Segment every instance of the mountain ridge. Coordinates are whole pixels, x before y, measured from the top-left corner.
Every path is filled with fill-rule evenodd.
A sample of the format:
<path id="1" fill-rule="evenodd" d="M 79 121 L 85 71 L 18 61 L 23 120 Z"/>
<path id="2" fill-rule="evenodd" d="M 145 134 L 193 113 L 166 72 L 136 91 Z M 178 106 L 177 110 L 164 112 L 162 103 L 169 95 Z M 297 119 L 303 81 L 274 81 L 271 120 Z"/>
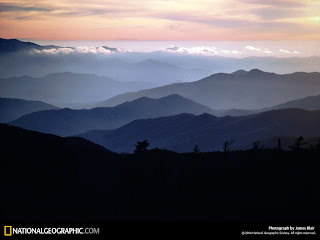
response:
<path id="1" fill-rule="evenodd" d="M 46 110 L 58 109 L 58 107 L 39 101 L 30 101 L 21 99 L 11 98 L 1 98 L 0 96 L 0 123 L 10 122 L 30 113 L 39 111 Z"/>
<path id="2" fill-rule="evenodd" d="M 190 114 L 183 114 L 167 117 L 142 120 L 136 120 L 117 129 L 108 131 L 98 130 L 78 135 L 117 152 L 132 152 L 137 141 L 148 139 L 152 147 L 164 148 L 170 150 L 180 152 L 189 152 L 193 150 L 194 145 L 198 145 L 202 151 L 213 151 L 222 150 L 222 145 L 224 141 L 235 140 L 234 149 L 240 149 L 251 144 L 255 141 L 259 141 L 276 136 L 289 136 L 320 137 L 320 131 L 318 124 L 320 120 L 320 111 L 310 111 L 299 109 L 283 109 L 279 110 L 273 110 L 247 116 L 237 117 L 232 117 L 228 116 L 219 118 L 208 114 L 204 114 L 197 116 Z"/>
<path id="3" fill-rule="evenodd" d="M 28 100 L 37 100 L 46 102 L 55 105 L 60 106 L 65 104 L 80 103 L 92 104 L 109 96 L 113 96 L 133 89 L 137 90 L 153 86 L 155 86 L 149 83 L 135 82 L 120 82 L 105 76 L 99 76 L 92 74 L 83 74 L 67 72 L 60 73 L 54 73 L 48 74 L 42 77 L 34 78 L 28 76 L 14 77 L 6 79 L 0 79 L 0 96 L 8 98 L 22 98 Z"/>
<path id="4" fill-rule="evenodd" d="M 35 130 L 41 132 L 54 134 L 62 136 L 68 136 L 82 133 L 94 129 L 108 129 L 117 128 L 137 119 L 152 118 L 164 116 L 176 115 L 180 113 L 188 113 L 201 114 L 205 112 L 214 113 L 212 109 L 185 98 L 178 95 L 172 95 L 159 99 L 143 98 L 137 99 L 130 102 L 126 102 L 111 108 L 98 108 L 78 110 L 66 109 L 42 111 L 29 114 L 9 123 L 12 125 L 22 127 L 26 129 Z"/>
<path id="5" fill-rule="evenodd" d="M 31 42 L 27 42 L 21 41 L 17 39 L 6 39 L 0 38 L 0 54 L 2 53 L 21 52 L 29 51 L 34 49 L 39 50 L 50 49 L 55 48 L 59 48 L 58 46 L 50 45 L 42 46 Z"/>
<path id="6" fill-rule="evenodd" d="M 278 74 L 265 72 L 255 69 L 243 74 L 238 75 L 223 73 L 214 74 L 194 82 L 182 83 L 177 83 L 159 87 L 121 94 L 99 103 L 95 106 L 103 107 L 114 106 L 126 101 L 133 100 L 145 96 L 153 98 L 158 98 L 173 94 L 178 94 L 216 110 L 237 108 L 240 109 L 259 109 L 273 106 L 299 98 L 319 94 L 320 90 L 320 73 L 306 73 L 300 72 L 289 74 Z"/>

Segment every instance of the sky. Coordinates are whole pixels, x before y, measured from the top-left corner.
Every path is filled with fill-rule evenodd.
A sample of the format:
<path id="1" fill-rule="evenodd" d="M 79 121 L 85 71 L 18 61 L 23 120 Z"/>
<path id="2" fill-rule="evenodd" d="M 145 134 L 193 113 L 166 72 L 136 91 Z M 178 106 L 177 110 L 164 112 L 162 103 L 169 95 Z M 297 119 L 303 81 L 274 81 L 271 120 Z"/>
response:
<path id="1" fill-rule="evenodd" d="M 197 0 L 132 0 L 128 1 L 110 0 L 10 0 L 0 0 L 0 38 L 17 38 L 45 40 L 177 40 L 231 41 L 256 40 L 320 40 L 320 0 Z"/>

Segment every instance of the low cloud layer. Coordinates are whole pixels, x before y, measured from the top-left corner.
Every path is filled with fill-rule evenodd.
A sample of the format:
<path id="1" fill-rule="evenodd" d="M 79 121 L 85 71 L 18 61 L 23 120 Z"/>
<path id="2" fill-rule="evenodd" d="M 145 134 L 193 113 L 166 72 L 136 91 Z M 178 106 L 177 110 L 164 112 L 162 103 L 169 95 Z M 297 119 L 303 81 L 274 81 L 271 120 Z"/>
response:
<path id="1" fill-rule="evenodd" d="M 72 53 L 89 54 L 89 53 L 94 54 L 108 54 L 120 53 L 131 52 L 130 50 L 126 50 L 119 48 L 110 48 L 101 46 L 99 47 L 94 47 L 82 46 L 78 46 L 80 47 L 72 48 L 53 48 L 40 50 L 34 49 L 34 52 L 39 54 L 43 53 L 44 54 L 68 54 Z"/>
<path id="2" fill-rule="evenodd" d="M 194 47 L 190 48 L 180 47 L 174 47 L 172 48 L 168 48 L 163 51 L 171 53 L 188 54 L 192 54 L 209 55 L 218 55 L 218 52 L 215 47 Z"/>
<path id="3" fill-rule="evenodd" d="M 299 52 L 295 50 L 294 51 L 290 51 L 282 49 L 280 49 L 279 52 L 287 54 L 299 54 Z"/>
<path id="4" fill-rule="evenodd" d="M 245 49 L 252 51 L 263 51 L 261 49 L 251 46 L 246 46 Z"/>
<path id="5" fill-rule="evenodd" d="M 179 54 L 185 54 L 200 55 L 213 56 L 217 55 L 218 56 L 239 57 L 254 56 L 274 56 L 295 54 L 296 55 L 301 54 L 296 50 L 289 50 L 279 49 L 281 50 L 274 49 L 272 50 L 268 48 L 259 47 L 251 46 L 253 45 L 249 45 L 247 46 L 246 46 L 241 49 L 221 49 L 217 47 L 210 47 L 206 46 L 198 47 L 173 47 L 162 50 L 165 52 Z"/>
<path id="6" fill-rule="evenodd" d="M 185 47 L 174 47 L 166 48 L 160 51 L 170 54 L 192 55 L 215 56 L 220 56 L 237 57 L 235 58 L 250 56 L 281 56 L 298 55 L 301 53 L 296 50 L 286 50 L 281 48 L 275 49 L 271 49 L 249 45 L 242 48 L 236 49 L 232 49 L 222 48 L 211 46 Z M 95 47 L 87 46 L 79 46 L 75 47 L 61 47 L 51 48 L 40 50 L 35 49 L 31 51 L 31 53 L 40 54 L 56 55 L 59 54 L 93 54 L 108 55 L 119 54 L 132 53 L 133 51 L 120 48 L 111 48 L 104 46 Z"/>
<path id="7" fill-rule="evenodd" d="M 237 54 L 242 54 L 242 53 L 236 50 L 230 50 L 232 51 L 228 50 L 223 50 L 221 51 L 220 52 L 220 53 L 225 54 L 234 54 L 239 55 Z"/>

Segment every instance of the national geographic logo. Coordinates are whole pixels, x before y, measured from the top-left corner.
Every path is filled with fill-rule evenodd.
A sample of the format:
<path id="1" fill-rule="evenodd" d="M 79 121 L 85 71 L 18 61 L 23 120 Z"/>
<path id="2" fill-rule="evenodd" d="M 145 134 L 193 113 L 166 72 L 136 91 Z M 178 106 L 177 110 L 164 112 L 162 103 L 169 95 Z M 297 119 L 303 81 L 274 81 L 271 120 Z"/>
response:
<path id="1" fill-rule="evenodd" d="M 12 226 L 4 226 L 4 236 L 12 236 Z"/>
<path id="2" fill-rule="evenodd" d="M 4 236 L 21 235 L 56 235 L 54 234 L 61 235 L 73 235 L 80 234 L 95 235 L 99 235 L 100 233 L 100 228 L 87 228 L 79 227 L 73 228 L 67 227 L 20 227 L 4 226 Z"/>

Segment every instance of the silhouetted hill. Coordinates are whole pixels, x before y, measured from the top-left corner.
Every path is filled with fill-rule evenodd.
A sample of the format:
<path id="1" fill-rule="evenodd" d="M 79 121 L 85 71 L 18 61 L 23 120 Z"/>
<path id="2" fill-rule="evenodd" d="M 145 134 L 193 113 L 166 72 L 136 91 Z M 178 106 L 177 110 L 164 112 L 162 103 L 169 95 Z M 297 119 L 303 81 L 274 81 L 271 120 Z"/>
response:
<path id="1" fill-rule="evenodd" d="M 84 206 L 84 202 L 90 201 L 90 195 L 98 188 L 101 181 L 111 181 L 112 173 L 108 170 L 111 165 L 114 170 L 118 169 L 117 165 L 118 155 L 85 139 L 75 137 L 71 138 L 63 138 L 59 137 L 26 130 L 2 124 L 0 124 L 0 135 L 1 155 L 6 157 L 1 158 L 1 169 L 6 170 L 1 173 L 0 180 L 4 183 L 3 188 L 8 197 L 0 199 L 1 205 L 1 220 L 18 219 L 28 220 L 38 218 L 43 219 L 47 218 L 53 220 L 59 218 L 66 219 L 66 216 L 80 216 L 85 213 L 80 213 L 79 208 L 84 207 L 84 212 L 88 213 L 91 211 Z M 102 185 L 107 188 L 108 184 L 105 183 Z M 104 173 L 101 173 L 102 168 Z"/>
<path id="2" fill-rule="evenodd" d="M 3 182 L 2 191 L 7 194 L 0 199 L 0 221 L 42 221 L 116 221 L 123 220 L 198 221 L 265 220 L 274 221 L 319 220 L 319 205 L 320 197 L 318 189 L 319 177 L 319 152 L 281 152 L 272 150 L 252 151 L 240 151 L 225 153 L 216 152 L 202 153 L 187 153 L 179 154 L 168 150 L 154 149 L 138 154 L 128 155 L 118 155 L 88 141 L 80 138 L 64 138 L 35 132 L 0 124 L 0 143 L 2 156 L 0 166 L 4 170 L 0 175 L 0 181 Z M 215 119 L 208 115 L 199 116 L 202 120 Z"/>
<path id="3" fill-rule="evenodd" d="M 105 130 L 110 129 L 117 128 L 137 119 L 141 119 L 154 118 L 164 116 L 176 115 L 182 113 L 190 113 L 198 115 L 204 113 L 215 113 L 212 109 L 175 94 L 159 99 L 154 99 L 143 97 L 135 100 L 131 102 L 127 102 L 111 108 L 96 108 L 88 110 L 77 110 L 65 109 L 49 111 L 43 111 L 30 114 L 22 117 L 10 123 L 10 124 L 24 128 L 41 132 L 54 134 L 62 136 L 68 136 L 83 133 L 95 129 L 101 129 Z"/>
<path id="4" fill-rule="evenodd" d="M 148 83 L 128 82 L 119 82 L 106 77 L 100 77 L 93 74 L 78 74 L 66 72 L 64 73 L 59 73 L 49 74 L 40 78 L 32 78 L 28 76 L 16 77 L 5 79 L 0 79 L 0 97 L 19 98 L 30 100 L 39 100 L 57 105 L 62 106 L 74 103 L 91 103 L 122 93 L 129 91 L 142 89 L 153 85 Z"/>
<path id="5" fill-rule="evenodd" d="M 188 83 L 179 83 L 156 88 L 143 90 L 136 92 L 126 93 L 113 97 L 106 101 L 99 103 L 98 106 L 114 106 L 123 102 L 133 100 L 144 96 L 154 98 L 158 98 L 173 94 L 178 94 L 185 97 L 214 109 L 259 109 L 274 106 L 291 100 L 319 94 L 320 90 L 320 73 L 306 73 L 300 72 L 289 74 L 280 75 L 261 71 L 256 69 L 247 72 L 243 71 L 230 74 L 220 73 L 212 75 L 199 81 Z"/>
<path id="6" fill-rule="evenodd" d="M 266 139 L 275 136 L 293 136 L 316 137 L 320 136 L 320 130 L 319 126 L 320 116 L 320 111 L 309 111 L 298 109 L 286 109 L 282 110 L 275 110 L 247 116 L 239 117 L 223 117 L 219 118 L 208 114 L 204 114 L 197 116 L 190 114 L 182 114 L 174 116 L 143 120 L 137 120 L 115 130 L 103 131 L 95 130 L 79 135 L 116 152 L 133 152 L 135 142 L 148 138 L 151 147 L 163 148 L 179 152 L 190 152 L 196 144 L 204 151 L 222 150 L 222 144 L 226 141 L 234 139 L 236 142 L 232 145 L 232 149 L 242 149 L 256 141 Z"/>
<path id="7" fill-rule="evenodd" d="M 77 137 L 70 137 L 64 138 L 57 136 L 49 134 L 40 133 L 35 131 L 26 130 L 18 127 L 10 126 L 9 125 L 0 123 L 1 141 L 1 146 L 9 146 L 19 148 L 28 149 L 28 152 L 34 152 L 35 156 L 41 152 L 47 152 L 43 147 L 48 149 L 52 148 L 51 151 L 57 151 L 58 154 L 65 150 L 68 151 L 68 149 L 76 155 L 81 155 L 81 151 L 91 151 L 97 154 L 102 153 L 114 157 L 119 155 L 108 150 L 103 147 L 89 141 L 85 139 Z M 76 151 L 73 150 L 79 147 L 80 148 Z M 9 151 L 6 147 L 3 150 Z M 36 149 L 37 151 L 33 151 Z M 58 149 L 61 148 L 61 150 Z"/>
<path id="8" fill-rule="evenodd" d="M 34 112 L 45 110 L 58 109 L 57 107 L 38 101 L 29 101 L 21 99 L 1 98 L 0 99 L 0 122 L 3 123 L 15 120 L 24 115 Z"/>

